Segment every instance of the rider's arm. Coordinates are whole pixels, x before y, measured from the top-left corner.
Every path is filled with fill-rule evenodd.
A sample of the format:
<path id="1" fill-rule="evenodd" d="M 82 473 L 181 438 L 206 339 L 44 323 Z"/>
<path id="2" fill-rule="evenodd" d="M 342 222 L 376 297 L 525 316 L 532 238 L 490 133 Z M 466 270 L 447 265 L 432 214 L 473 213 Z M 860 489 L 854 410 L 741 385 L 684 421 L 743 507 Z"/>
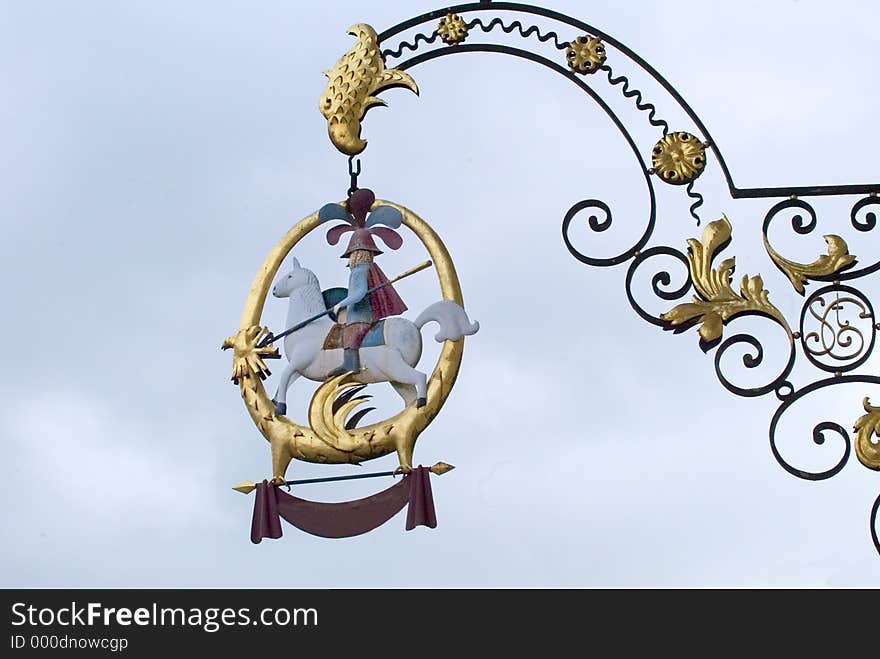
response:
<path id="1" fill-rule="evenodd" d="M 348 290 L 348 295 L 335 306 L 340 309 L 347 308 L 362 300 L 366 295 L 368 288 L 368 276 L 369 264 L 365 263 L 357 265 L 351 269 Z"/>

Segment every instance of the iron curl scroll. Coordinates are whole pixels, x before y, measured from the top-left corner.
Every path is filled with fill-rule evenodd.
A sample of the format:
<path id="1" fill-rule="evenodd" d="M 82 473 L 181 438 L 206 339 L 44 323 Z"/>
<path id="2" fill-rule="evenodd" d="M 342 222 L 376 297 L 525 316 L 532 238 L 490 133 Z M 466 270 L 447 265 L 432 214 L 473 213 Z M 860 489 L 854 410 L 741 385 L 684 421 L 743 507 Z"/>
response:
<path id="1" fill-rule="evenodd" d="M 764 346 L 754 335 L 741 333 L 730 337 L 722 342 L 715 353 L 714 364 L 717 377 L 723 386 L 730 392 L 742 397 L 756 397 L 765 395 L 771 392 L 776 392 L 778 398 L 784 396 L 783 391 L 792 385 L 787 380 L 795 364 L 796 352 L 794 342 L 789 340 L 789 356 L 787 362 L 779 374 L 767 384 L 755 387 L 741 387 L 734 384 L 724 373 L 722 366 L 723 356 L 733 347 L 739 345 L 747 345 L 755 352 L 746 352 L 742 357 L 742 364 L 747 369 L 754 369 L 760 366 L 764 360 Z"/>
<path id="2" fill-rule="evenodd" d="M 639 316 L 646 321 L 659 327 L 667 325 L 663 319 L 648 312 L 636 301 L 633 289 L 633 282 L 636 273 L 647 260 L 661 256 L 673 257 L 681 263 L 686 273 L 683 284 L 678 288 L 670 291 L 663 288 L 671 285 L 672 278 L 668 270 L 660 270 L 654 273 L 651 279 L 651 290 L 657 298 L 667 301 L 682 299 L 692 287 L 692 282 L 688 270 L 688 260 L 680 250 L 665 246 L 655 246 L 637 254 L 631 263 L 626 275 L 625 288 L 629 303 Z"/>
<path id="3" fill-rule="evenodd" d="M 875 501 L 872 508 L 870 518 L 870 531 L 875 548 L 879 554 L 880 552 L 880 532 L 878 532 L 878 511 L 880 511 L 880 494 Z"/>
<path id="4" fill-rule="evenodd" d="M 880 198 L 873 194 L 856 202 L 851 211 L 851 223 L 856 230 L 863 232 L 867 232 L 873 230 L 877 224 L 877 210 L 880 210 Z M 858 215 L 863 211 L 865 212 L 865 219 L 861 220 Z"/>
<path id="5" fill-rule="evenodd" d="M 625 293 L 636 314 L 648 323 L 680 333 L 706 319 L 685 318 L 685 323 L 670 328 L 669 320 L 651 313 L 637 301 L 633 286 L 638 273 L 656 258 L 664 257 L 685 267 L 679 286 L 667 267 L 652 270 L 649 288 L 659 301 L 679 300 L 695 287 L 702 293 L 689 304 L 715 314 L 714 326 L 700 346 L 706 352 L 715 348 L 714 365 L 719 382 L 731 393 L 747 398 L 773 394 L 781 402 L 769 424 L 770 451 L 785 471 L 804 480 L 819 481 L 835 476 L 847 463 L 853 447 L 849 432 L 836 421 L 819 421 L 810 434 L 814 446 L 824 445 L 831 436 L 841 445 L 840 456 L 827 468 L 811 472 L 786 462 L 778 447 L 776 433 L 780 420 L 796 403 L 817 390 L 846 383 L 880 384 L 880 376 L 852 373 L 866 363 L 873 350 L 878 326 L 869 297 L 845 283 L 880 271 L 880 259 L 857 269 L 843 242 L 829 242 L 829 260 L 804 265 L 782 258 L 771 246 L 767 232 L 775 219 L 789 213 L 790 227 L 797 236 L 810 235 L 819 225 L 819 216 L 807 198 L 859 196 L 849 210 L 850 225 L 861 234 L 875 230 L 880 209 L 880 184 L 738 188 L 720 150 L 701 119 L 668 81 L 626 45 L 592 25 L 549 9 L 520 3 L 483 1 L 442 7 L 404 21 L 378 34 L 383 56 L 402 71 L 448 55 L 480 52 L 508 55 L 539 64 L 575 84 L 605 112 L 630 147 L 643 174 L 647 190 L 648 207 L 636 238 L 622 251 L 605 257 L 574 246 L 571 231 L 585 228 L 591 238 L 606 237 L 623 224 L 606 201 L 587 195 L 568 209 L 562 220 L 562 240 L 573 257 L 586 265 L 603 268 L 628 263 L 625 280 Z M 705 296 L 706 283 L 692 272 L 691 255 L 667 245 L 650 245 L 657 220 L 657 201 L 650 169 L 642 155 L 651 151 L 639 144 L 603 96 L 613 92 L 633 101 L 648 130 L 656 129 L 661 138 L 672 138 L 669 123 L 621 71 L 628 65 L 645 74 L 664 90 L 692 124 L 690 137 L 701 141 L 708 154 L 711 150 L 727 185 L 731 199 L 754 198 L 774 199 L 761 228 L 765 245 L 774 263 L 789 277 L 798 292 L 805 296 L 797 332 L 792 332 L 784 316 L 767 300 L 761 277 L 744 278 L 740 294 L 728 287 L 715 298 Z M 745 348 L 740 361 L 747 371 L 765 364 L 765 348 L 761 340 L 748 332 L 721 337 L 721 326 L 736 317 L 758 314 L 776 322 L 788 332 L 785 364 L 769 380 L 757 386 L 740 386 L 724 371 L 725 357 Z M 559 53 L 587 37 L 600 40 L 610 55 L 587 73 L 603 72 L 602 76 L 571 70 Z M 823 371 L 818 380 L 797 387 L 792 376 L 800 351 L 808 364 Z M 436 22 L 452 15 L 467 35 L 455 40 L 442 37 Z M 695 177 L 686 184 L 690 215 L 700 224 L 699 210 L 705 197 L 694 189 Z M 519 38 L 518 44 L 473 42 L 478 33 Z M 870 513 L 870 533 L 878 553 L 878 496 Z M 841 313 L 846 304 L 860 320 L 870 321 L 870 328 L 859 329 Z M 733 273 L 732 258 L 713 273 L 717 280 Z M 806 295 L 803 288 L 813 279 L 827 285 Z M 559 24 L 553 28 L 529 23 L 537 18 Z M 735 313 L 723 310 L 726 303 L 740 305 Z M 503 11 L 502 17 L 486 14 Z"/>
<path id="6" fill-rule="evenodd" d="M 577 249 L 572 242 L 569 233 L 573 222 L 579 214 L 592 209 L 593 213 L 587 216 L 587 226 L 596 234 L 607 231 L 612 225 L 613 217 L 610 207 L 603 201 L 596 199 L 589 199 L 578 202 L 571 207 L 564 216 L 562 226 L 562 236 L 566 247 L 572 256 L 583 263 L 593 266 L 614 266 L 628 261 L 638 254 L 640 249 L 646 244 L 653 230 L 656 216 L 656 202 L 653 190 L 649 181 L 650 199 L 650 212 L 647 226 L 643 234 L 636 243 L 622 253 L 612 257 L 602 258 L 587 255 Z M 601 218 L 595 212 L 601 213 Z"/>
<path id="7" fill-rule="evenodd" d="M 851 452 L 852 444 L 849 434 L 840 424 L 830 421 L 823 421 L 815 425 L 812 432 L 812 440 L 815 445 L 823 445 L 826 440 L 824 432 L 832 431 L 841 438 L 843 446 L 842 455 L 836 463 L 827 469 L 819 471 L 810 471 L 793 466 L 783 458 L 778 448 L 776 433 L 779 422 L 787 411 L 800 400 L 812 393 L 825 388 L 855 383 L 880 385 L 880 377 L 867 375 L 843 375 L 838 377 L 826 378 L 812 383 L 786 397 L 772 417 L 769 430 L 771 450 L 775 459 L 787 472 L 802 479 L 814 481 L 824 480 L 833 476 L 840 472 L 848 462 Z"/>

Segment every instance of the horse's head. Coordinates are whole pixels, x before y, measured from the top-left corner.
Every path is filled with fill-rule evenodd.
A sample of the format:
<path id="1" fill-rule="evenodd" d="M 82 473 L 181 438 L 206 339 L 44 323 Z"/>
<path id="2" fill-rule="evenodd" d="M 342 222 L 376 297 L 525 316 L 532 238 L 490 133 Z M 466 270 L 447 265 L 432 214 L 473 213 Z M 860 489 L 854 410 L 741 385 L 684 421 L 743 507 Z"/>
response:
<path id="1" fill-rule="evenodd" d="M 296 290 L 305 286 L 310 286 L 315 287 L 319 286 L 317 279 L 313 272 L 302 267 L 297 259 L 293 258 L 293 269 L 277 281 L 272 289 L 272 293 L 275 297 L 282 298 L 288 297 Z"/>

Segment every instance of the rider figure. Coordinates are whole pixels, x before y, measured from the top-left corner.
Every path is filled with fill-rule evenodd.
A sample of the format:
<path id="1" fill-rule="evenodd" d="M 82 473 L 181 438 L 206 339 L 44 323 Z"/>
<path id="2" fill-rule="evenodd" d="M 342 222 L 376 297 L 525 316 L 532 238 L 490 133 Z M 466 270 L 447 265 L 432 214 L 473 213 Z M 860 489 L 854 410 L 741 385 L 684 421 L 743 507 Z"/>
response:
<path id="1" fill-rule="evenodd" d="M 383 252 L 377 248 L 373 235 L 378 236 L 392 249 L 398 249 L 402 244 L 402 237 L 393 229 L 401 226 L 402 216 L 398 210 L 389 206 L 380 206 L 372 210 L 368 221 L 366 217 L 375 200 L 374 194 L 369 189 L 358 189 L 351 194 L 344 208 L 337 204 L 326 204 L 319 213 L 320 220 L 343 219 L 349 224 L 333 227 L 327 234 L 328 243 L 336 244 L 345 232 L 353 232 L 348 246 L 341 258 L 347 258 L 350 271 L 347 296 L 334 306 L 330 315 L 336 321 L 342 309 L 347 310 L 342 332 L 343 364 L 327 374 L 328 378 L 350 371 L 358 373 L 361 369 L 359 349 L 364 338 L 374 323 L 384 318 L 403 313 L 407 307 L 374 260 L 375 256 Z M 376 227 L 375 224 L 383 224 L 392 228 Z"/>

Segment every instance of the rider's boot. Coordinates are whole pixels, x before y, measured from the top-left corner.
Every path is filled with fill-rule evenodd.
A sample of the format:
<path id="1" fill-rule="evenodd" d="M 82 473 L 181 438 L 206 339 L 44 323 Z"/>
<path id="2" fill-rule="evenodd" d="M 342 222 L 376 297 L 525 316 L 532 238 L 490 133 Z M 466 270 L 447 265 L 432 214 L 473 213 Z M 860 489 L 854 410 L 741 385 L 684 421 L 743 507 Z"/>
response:
<path id="1" fill-rule="evenodd" d="M 344 351 L 343 362 L 341 366 L 334 369 L 327 374 L 326 378 L 334 377 L 348 372 L 352 372 L 356 373 L 360 372 L 361 368 L 358 349 L 345 349 Z"/>

